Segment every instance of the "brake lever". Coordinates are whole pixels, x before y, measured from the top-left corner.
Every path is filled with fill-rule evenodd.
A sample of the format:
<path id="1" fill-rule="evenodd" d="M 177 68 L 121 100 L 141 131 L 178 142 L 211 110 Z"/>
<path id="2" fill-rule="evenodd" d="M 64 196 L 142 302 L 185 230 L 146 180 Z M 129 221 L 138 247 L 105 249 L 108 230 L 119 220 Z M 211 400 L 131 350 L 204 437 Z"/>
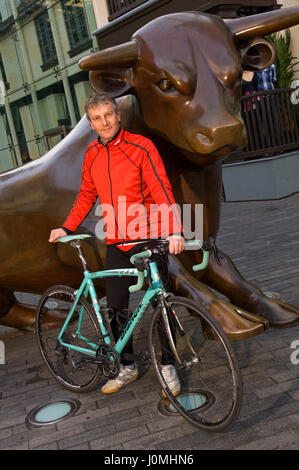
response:
<path id="1" fill-rule="evenodd" d="M 146 271 L 147 274 L 146 275 L 145 280 L 149 285 L 152 289 L 153 287 L 153 286 L 150 274 L 149 260 L 147 259 L 145 259 L 144 262 L 144 264 Z"/>

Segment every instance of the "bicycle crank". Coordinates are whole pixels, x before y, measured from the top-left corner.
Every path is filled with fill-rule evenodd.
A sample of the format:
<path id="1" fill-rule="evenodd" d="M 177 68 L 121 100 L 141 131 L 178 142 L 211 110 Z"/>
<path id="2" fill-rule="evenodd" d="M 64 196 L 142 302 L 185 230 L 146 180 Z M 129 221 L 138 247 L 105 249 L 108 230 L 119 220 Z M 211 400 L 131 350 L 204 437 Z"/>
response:
<path id="1" fill-rule="evenodd" d="M 96 356 L 96 360 L 98 361 L 99 365 L 102 369 L 102 372 L 104 376 L 110 379 L 115 377 L 119 374 L 120 368 L 120 361 L 117 355 L 113 349 L 109 346 L 104 343 L 100 343 L 97 349 Z"/>

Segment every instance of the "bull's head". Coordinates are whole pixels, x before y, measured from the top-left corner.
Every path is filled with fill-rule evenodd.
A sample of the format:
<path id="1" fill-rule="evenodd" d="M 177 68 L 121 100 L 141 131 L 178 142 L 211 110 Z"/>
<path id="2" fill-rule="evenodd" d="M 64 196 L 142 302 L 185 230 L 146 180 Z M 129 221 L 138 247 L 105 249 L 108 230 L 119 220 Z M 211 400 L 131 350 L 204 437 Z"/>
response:
<path id="1" fill-rule="evenodd" d="M 166 15 L 152 21 L 136 32 L 130 42 L 98 52 L 82 59 L 79 64 L 82 69 L 90 70 L 90 81 L 95 90 L 105 91 L 116 97 L 130 92 L 136 95 L 139 101 L 144 121 L 147 126 L 180 148 L 192 161 L 198 161 L 199 154 L 206 156 L 200 161 L 214 161 L 246 143 L 246 134 L 240 114 L 241 80 L 243 69 L 259 70 L 268 67 L 275 59 L 275 52 L 271 43 L 263 39 L 264 35 L 293 25 L 299 22 L 299 8 L 295 7 L 248 17 L 226 21 L 216 16 L 193 12 Z"/>

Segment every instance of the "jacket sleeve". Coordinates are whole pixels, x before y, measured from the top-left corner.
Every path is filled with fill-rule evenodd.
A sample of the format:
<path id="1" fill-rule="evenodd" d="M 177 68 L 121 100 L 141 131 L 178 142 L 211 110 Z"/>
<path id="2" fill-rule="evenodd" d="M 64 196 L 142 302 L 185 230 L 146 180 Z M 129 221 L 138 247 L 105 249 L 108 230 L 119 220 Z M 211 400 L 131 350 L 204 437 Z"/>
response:
<path id="1" fill-rule="evenodd" d="M 165 213 L 165 217 L 169 217 L 169 234 L 162 233 L 162 236 L 176 234 L 183 235 L 183 227 L 181 221 L 180 207 L 175 202 L 171 185 L 167 176 L 164 164 L 160 155 L 154 144 L 149 140 L 146 146 L 145 153 L 143 160 L 143 166 L 142 171 L 144 180 L 150 189 L 152 197 L 157 205 L 166 205 L 168 209 Z"/>
<path id="2" fill-rule="evenodd" d="M 81 179 L 81 185 L 80 190 L 75 200 L 72 208 L 67 218 L 62 226 L 69 233 L 75 231 L 83 221 L 86 217 L 94 205 L 97 199 L 97 191 L 87 163 L 87 158 L 85 157 L 82 170 Z"/>

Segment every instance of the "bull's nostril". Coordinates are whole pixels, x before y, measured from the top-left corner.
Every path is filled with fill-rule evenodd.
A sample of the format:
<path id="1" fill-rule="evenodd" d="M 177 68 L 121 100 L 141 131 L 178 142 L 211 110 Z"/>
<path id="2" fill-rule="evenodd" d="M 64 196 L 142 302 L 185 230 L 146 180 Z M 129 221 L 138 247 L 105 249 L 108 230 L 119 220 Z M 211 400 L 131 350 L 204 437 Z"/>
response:
<path id="1" fill-rule="evenodd" d="M 203 134 L 198 132 L 197 134 L 197 138 L 201 144 L 208 145 L 212 144 L 213 141 L 207 136 Z"/>

